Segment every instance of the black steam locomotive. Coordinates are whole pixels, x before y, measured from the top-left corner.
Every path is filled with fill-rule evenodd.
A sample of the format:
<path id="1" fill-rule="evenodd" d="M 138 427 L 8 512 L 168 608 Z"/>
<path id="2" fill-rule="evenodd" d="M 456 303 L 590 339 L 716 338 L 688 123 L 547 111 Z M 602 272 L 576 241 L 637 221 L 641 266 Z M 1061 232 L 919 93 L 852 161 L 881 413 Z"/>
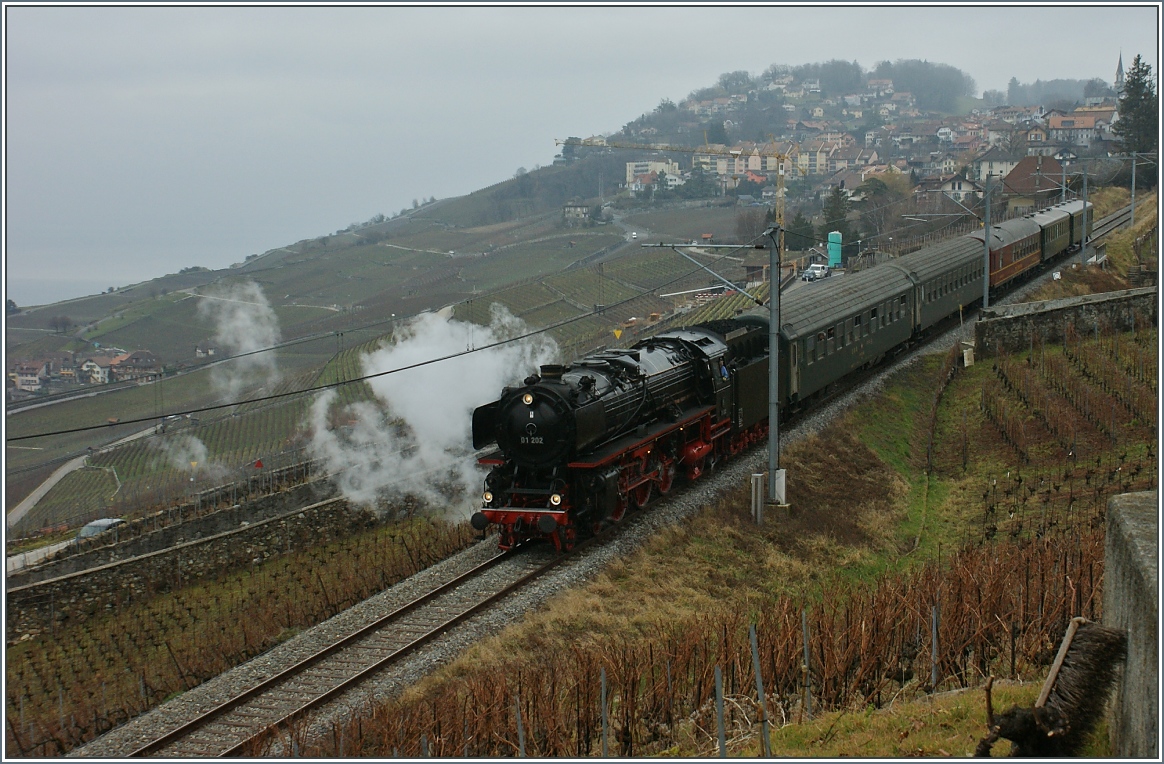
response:
<path id="1" fill-rule="evenodd" d="M 565 551 L 582 538 L 670 489 L 678 474 L 694 480 L 710 465 L 768 437 L 768 308 L 756 308 L 740 316 L 663 333 L 624 349 L 595 353 L 566 366 L 544 366 L 520 387 L 505 389 L 498 401 L 475 409 L 473 421 L 474 448 L 498 447 L 478 462 L 489 467 L 481 509 L 471 520 L 479 531 L 497 524 L 503 549 L 541 537 Z M 784 296 L 778 340 L 780 411 L 790 413 L 827 392 L 848 374 L 879 362 L 981 300 L 988 269 L 991 290 L 1027 276 L 1064 252 L 1077 251 L 1092 227 L 1092 205 L 1076 200 L 992 227 L 989 266 L 984 262 L 983 232 L 947 240 L 864 271 L 808 284 Z"/>
<path id="2" fill-rule="evenodd" d="M 476 409 L 473 416 L 473 443 L 478 450 L 496 442 L 498 449 L 478 461 L 492 468 L 486 477 L 482 511 L 472 517 L 473 526 L 483 531 L 492 522 L 501 528 L 500 547 L 508 548 L 534 538 L 547 538 L 562 550 L 647 503 L 655 493 L 667 494 L 680 473 L 693 480 L 723 455 L 734 454 L 767 436 L 768 322 L 761 317 L 745 316 L 667 332 L 639 342 L 629 349 L 605 351 L 589 355 L 568 366 L 545 365 L 519 387 L 505 389 L 499 400 Z"/>

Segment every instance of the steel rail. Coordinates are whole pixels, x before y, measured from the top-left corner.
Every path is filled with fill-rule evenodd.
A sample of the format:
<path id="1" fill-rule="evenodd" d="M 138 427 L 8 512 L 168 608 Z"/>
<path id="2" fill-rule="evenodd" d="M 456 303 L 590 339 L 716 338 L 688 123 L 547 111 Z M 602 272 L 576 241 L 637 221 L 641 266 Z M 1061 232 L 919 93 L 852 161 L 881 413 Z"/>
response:
<path id="1" fill-rule="evenodd" d="M 144 757 L 206 725 L 211 721 L 290 678 L 369 635 L 387 626 L 392 622 L 411 612 L 515 555 L 518 550 L 513 550 L 495 556 L 352 633 L 265 680 L 257 684 L 128 754 L 129 757 Z"/>
<path id="2" fill-rule="evenodd" d="M 364 680 L 395 662 L 501 599 L 547 573 L 569 558 L 569 555 L 561 555 L 523 576 L 487 598 L 465 610 L 351 677 L 335 687 L 317 696 L 219 755 L 223 757 L 238 757 L 247 755 L 249 748 L 261 738 L 290 723 L 347 691 Z"/>

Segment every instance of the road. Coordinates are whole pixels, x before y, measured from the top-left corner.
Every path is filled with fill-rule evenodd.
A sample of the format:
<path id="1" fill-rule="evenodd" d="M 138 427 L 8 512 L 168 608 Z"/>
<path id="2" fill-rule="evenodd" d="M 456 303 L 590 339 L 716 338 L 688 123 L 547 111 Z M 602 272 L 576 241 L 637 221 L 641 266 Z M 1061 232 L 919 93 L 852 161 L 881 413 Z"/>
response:
<path id="1" fill-rule="evenodd" d="M 24 552 L 16 555 L 8 556 L 6 560 L 6 576 L 24 568 L 35 564 L 50 556 L 57 551 L 70 545 L 72 541 L 68 540 Z"/>
<path id="2" fill-rule="evenodd" d="M 90 454 L 86 454 L 70 460 L 56 470 L 41 484 L 12 510 L 7 516 L 6 523 L 9 531 L 58 483 L 68 474 L 84 466 Z M 154 433 L 156 428 L 152 426 L 118 440 L 95 452 L 100 453 Z M 9 561 L 9 572 L 13 564 Z"/>

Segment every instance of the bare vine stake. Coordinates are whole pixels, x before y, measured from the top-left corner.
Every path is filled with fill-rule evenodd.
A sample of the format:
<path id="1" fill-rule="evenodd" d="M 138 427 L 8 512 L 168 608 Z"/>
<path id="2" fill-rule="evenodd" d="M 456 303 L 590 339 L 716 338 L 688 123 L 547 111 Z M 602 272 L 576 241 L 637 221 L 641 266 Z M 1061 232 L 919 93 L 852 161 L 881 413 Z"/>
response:
<path id="1" fill-rule="evenodd" d="M 722 677 L 722 672 L 718 663 L 715 667 L 715 681 L 717 725 L 719 754 L 721 758 L 727 758 L 724 716 L 723 686 Z"/>
<path id="2" fill-rule="evenodd" d="M 935 604 L 932 608 L 932 657 L 931 678 L 932 692 L 936 692 L 938 681 L 938 649 L 939 605 Z"/>
<path id="3" fill-rule="evenodd" d="M 803 647 L 804 657 L 802 668 L 804 691 L 804 706 L 806 718 L 812 719 L 812 701 L 810 683 L 810 656 L 809 633 L 806 610 L 802 609 L 802 628 L 804 648 Z"/>
<path id="4" fill-rule="evenodd" d="M 761 672 L 761 664 L 758 650 L 756 628 L 755 624 L 751 624 L 749 631 L 757 693 L 761 710 L 762 740 L 762 751 L 765 758 L 771 756 L 769 733 L 769 725 L 768 716 Z"/>
<path id="5" fill-rule="evenodd" d="M 515 703 L 519 749 L 518 755 L 521 757 L 526 757 L 525 744 L 525 740 L 522 716 L 520 706 L 520 699 L 515 695 Z"/>
<path id="6" fill-rule="evenodd" d="M 600 675 L 602 736 L 602 758 L 608 758 L 608 729 L 607 706 L 607 699 L 606 676 L 605 668 L 601 666 Z"/>

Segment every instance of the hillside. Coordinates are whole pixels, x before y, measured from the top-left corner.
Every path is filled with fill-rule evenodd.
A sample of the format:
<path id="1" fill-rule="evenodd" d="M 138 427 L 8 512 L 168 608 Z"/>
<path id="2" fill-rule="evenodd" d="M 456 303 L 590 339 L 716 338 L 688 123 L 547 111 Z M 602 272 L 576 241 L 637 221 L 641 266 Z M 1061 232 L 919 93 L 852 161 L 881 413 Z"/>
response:
<path id="1" fill-rule="evenodd" d="M 671 251 L 631 246 L 619 225 L 563 228 L 560 212 L 553 211 L 488 225 L 460 226 L 447 221 L 471 219 L 481 200 L 468 197 L 428 204 L 402 218 L 274 249 L 235 268 L 173 275 L 102 295 L 26 310 L 12 317 L 7 339 L 8 358 L 32 357 L 55 350 L 97 354 L 108 347 L 151 350 L 168 370 L 164 381 L 12 414 L 8 419 L 9 438 L 90 426 L 98 429 L 7 444 L 6 503 L 8 511 L 68 459 L 89 454 L 88 468 L 68 475 L 16 526 L 21 535 L 61 524 L 76 525 L 100 515 L 128 515 L 221 480 L 256 460 L 304 458 L 303 433 L 308 396 L 293 396 L 266 407 L 222 405 L 260 395 L 290 392 L 357 376 L 360 352 L 378 346 L 405 317 L 451 305 L 456 319 L 488 325 L 490 304 L 498 302 L 533 329 L 566 322 L 551 332 L 564 357 L 574 357 L 614 339 L 610 329 L 669 314 L 676 306 L 656 294 L 708 286 L 709 277 Z M 214 381 L 223 369 L 204 368 L 219 357 L 197 358 L 194 347 L 214 339 L 218 315 L 199 306 L 224 303 L 220 296 L 251 281 L 260 286 L 285 347 L 273 354 L 278 375 L 274 388 L 257 379 L 227 397 Z M 90 453 L 155 425 L 171 412 L 219 406 L 199 414 L 178 433 L 157 433 L 99 455 Z M 168 445 L 189 436 L 207 450 L 194 472 L 166 456 Z M 48 322 L 66 311 L 81 327 L 65 334 L 52 331 Z M 710 208 L 687 211 L 685 219 L 726 220 L 722 210 Z M 506 194 L 519 185 L 515 179 L 479 195 Z M 546 176 L 565 177 L 574 168 L 546 168 Z M 733 264 L 724 274 L 740 279 L 744 272 Z M 589 315 L 598 304 L 609 306 L 600 317 Z"/>

